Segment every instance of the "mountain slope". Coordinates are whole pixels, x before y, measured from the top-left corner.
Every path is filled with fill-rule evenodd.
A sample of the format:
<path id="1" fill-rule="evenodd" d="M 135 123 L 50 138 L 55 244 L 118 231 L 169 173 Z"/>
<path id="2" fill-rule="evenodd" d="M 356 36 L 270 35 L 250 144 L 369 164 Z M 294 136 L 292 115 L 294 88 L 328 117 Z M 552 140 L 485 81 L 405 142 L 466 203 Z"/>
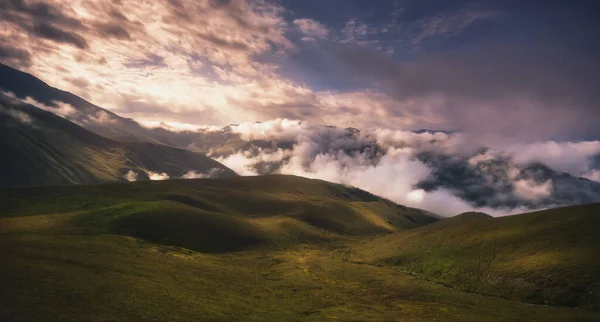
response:
<path id="1" fill-rule="evenodd" d="M 582 306 L 600 310 L 600 264 L 598 258 L 600 246 L 600 203 L 554 209 L 512 216 L 493 218 L 481 213 L 467 213 L 405 233 L 381 238 L 355 248 L 356 258 L 362 261 L 382 263 L 400 267 L 459 289 L 532 302 L 559 305 Z"/>
<path id="2" fill-rule="evenodd" d="M 180 177 L 190 171 L 205 173 L 212 171 L 214 175 L 233 176 L 234 172 L 217 162 L 201 154 L 150 143 L 123 143 L 111 140 L 93 133 L 52 113 L 44 111 L 30 105 L 19 103 L 4 95 L 0 95 L 0 148 L 5 155 L 0 161 L 0 165 L 5 172 L 0 182 L 1 186 L 18 185 L 37 185 L 79 183 L 95 183 L 125 180 L 125 176 L 129 173 L 130 179 L 147 179 L 153 172 L 160 176 L 163 172 L 170 177 Z"/>
<path id="3" fill-rule="evenodd" d="M 68 115 L 68 119 L 81 125 L 85 128 L 106 137 L 119 141 L 136 141 L 167 144 L 172 145 L 168 140 L 160 140 L 156 139 L 151 135 L 152 131 L 141 126 L 133 120 L 122 117 L 105 109 L 95 105 L 73 94 L 50 86 L 34 76 L 12 68 L 6 65 L 0 64 L 0 91 L 9 92 L 21 99 L 29 97 L 51 108 L 59 110 L 59 104 L 64 103 L 68 104 L 76 110 Z"/>

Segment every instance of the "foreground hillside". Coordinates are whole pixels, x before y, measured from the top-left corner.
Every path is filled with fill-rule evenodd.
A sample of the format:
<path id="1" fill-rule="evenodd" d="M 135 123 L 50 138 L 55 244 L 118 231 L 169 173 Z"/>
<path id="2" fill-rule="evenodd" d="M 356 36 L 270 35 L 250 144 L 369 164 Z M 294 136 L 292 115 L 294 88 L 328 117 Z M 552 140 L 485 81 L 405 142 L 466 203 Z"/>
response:
<path id="1" fill-rule="evenodd" d="M 5 171 L 0 181 L 0 186 L 65 184 L 70 183 L 80 184 L 130 180 L 146 180 L 153 175 L 161 177 L 180 177 L 191 171 L 195 173 L 209 173 L 220 176 L 236 176 L 232 170 L 202 154 L 151 143 L 124 143 L 111 140 L 91 132 L 54 114 L 30 105 L 19 103 L 0 93 L 0 146 L 3 156 L 0 160 L 0 167 Z"/>
<path id="2" fill-rule="evenodd" d="M 436 217 L 427 212 L 398 205 L 361 190 L 319 180 L 312 180 L 299 177 L 278 175 L 257 177 L 237 177 L 215 180 L 172 180 L 160 182 L 139 182 L 127 184 L 112 184 L 85 186 L 72 186 L 0 189 L 0 212 L 3 217 L 57 214 L 54 218 L 61 218 L 74 229 L 92 233 L 113 233 L 129 235 L 167 244 L 208 252 L 223 252 L 267 244 L 273 241 L 284 242 L 288 239 L 299 241 L 317 241 L 343 238 L 348 235 L 357 236 L 391 233 L 421 226 L 436 221 Z"/>
<path id="3" fill-rule="evenodd" d="M 356 247 L 354 260 L 394 266 L 443 283 L 457 289 L 493 295 L 530 302 L 557 305 L 580 306 L 595 310 L 600 310 L 600 204 L 593 204 L 554 209 L 506 217 L 495 218 L 479 213 L 467 213 L 401 234 L 375 239 Z"/>
<path id="4" fill-rule="evenodd" d="M 442 321 L 597 321 L 600 316 L 590 311 L 530 304 L 459 291 L 407 274 L 393 266 L 359 262 L 350 257 L 355 246 L 380 245 L 379 235 L 398 237 L 433 227 L 445 227 L 451 220 L 438 221 L 430 213 L 397 205 L 360 190 L 321 181 L 289 176 L 265 176 L 216 179 L 158 181 L 80 186 L 0 188 L 0 321 L 49 321 L 66 320 L 89 321 L 197 321 L 215 320 L 234 321 L 262 320 L 271 321 L 373 320 Z"/>

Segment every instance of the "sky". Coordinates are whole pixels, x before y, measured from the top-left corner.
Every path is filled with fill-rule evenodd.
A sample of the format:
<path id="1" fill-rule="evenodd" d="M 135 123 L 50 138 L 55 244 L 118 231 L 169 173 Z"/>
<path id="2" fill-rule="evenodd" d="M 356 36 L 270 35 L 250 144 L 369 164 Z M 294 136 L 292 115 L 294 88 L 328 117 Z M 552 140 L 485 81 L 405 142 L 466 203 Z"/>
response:
<path id="1" fill-rule="evenodd" d="M 269 149 L 252 146 L 229 155 L 210 155 L 242 175 L 262 174 L 261 167 L 272 166 L 277 173 L 301 175 L 356 186 L 401 203 L 448 215 L 476 209 L 498 216 L 557 205 L 598 200 L 600 176 L 600 57 L 599 1 L 485 0 L 301 0 L 1 0 L 0 5 L 0 62 L 30 73 L 54 87 L 74 93 L 99 106 L 149 126 L 166 123 L 169 129 L 220 129 L 225 126 L 245 140 L 269 140 L 276 145 Z M 47 108 L 66 118 L 74 109 L 59 104 L 60 109 Z M 540 162 L 556 171 L 556 175 L 538 166 Z M 591 180 L 570 179 L 561 172 Z"/>
<path id="2" fill-rule="evenodd" d="M 0 3 L 0 61 L 33 74 L 53 86 L 69 91 L 118 114 L 144 122 L 168 122 L 172 124 L 221 125 L 279 119 L 304 120 L 343 127 L 413 130 L 424 128 L 464 132 L 482 140 L 507 139 L 522 141 L 596 139 L 600 134 L 597 124 L 600 96 L 597 86 L 600 82 L 600 24 L 595 17 L 598 7 L 597 1 L 471 0 L 442 1 L 274 0 L 132 0 L 128 1 L 72 0 L 5 0 Z"/>

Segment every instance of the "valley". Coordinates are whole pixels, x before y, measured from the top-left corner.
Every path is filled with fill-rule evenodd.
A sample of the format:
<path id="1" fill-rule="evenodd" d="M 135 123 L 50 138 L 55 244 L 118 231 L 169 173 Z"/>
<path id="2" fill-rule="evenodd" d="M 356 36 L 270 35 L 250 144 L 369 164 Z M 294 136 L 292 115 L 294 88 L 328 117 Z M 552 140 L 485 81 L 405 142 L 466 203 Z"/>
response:
<path id="1" fill-rule="evenodd" d="M 584 221 L 591 230 L 598 228 L 597 205 L 561 209 L 546 216 L 534 214 L 492 219 L 484 215 L 468 214 L 449 219 L 442 219 L 425 211 L 404 207 L 355 188 L 292 176 L 263 176 L 210 179 L 155 181 L 90 185 L 0 189 L 0 284 L 0 319 L 4 321 L 35 320 L 141 321 L 238 320 L 333 320 L 356 321 L 374 320 L 429 321 L 598 321 L 597 297 L 581 300 L 589 290 L 572 289 L 571 298 L 578 302 L 555 305 L 527 303 L 541 300 L 536 298 L 517 298 L 522 294 L 502 285 L 485 285 L 478 289 L 469 284 L 458 284 L 456 276 L 477 277 L 476 259 L 489 260 L 485 238 L 488 224 L 495 227 L 496 250 L 499 266 L 490 265 L 490 270 L 505 274 L 507 265 L 523 270 L 525 264 L 534 265 L 547 278 L 574 285 L 591 285 L 597 281 L 596 258 L 597 238 L 580 229 Z M 551 258 L 552 250 L 536 236 L 553 230 L 552 244 L 563 244 L 573 256 Z M 510 228 L 513 220 L 529 222 L 528 227 L 539 227 L 540 232 Z M 540 287 L 546 286 L 539 276 L 529 281 Z M 466 230 L 475 237 L 467 239 Z M 431 271 L 446 273 L 440 277 Z M 446 270 L 439 270 L 442 260 Z"/>

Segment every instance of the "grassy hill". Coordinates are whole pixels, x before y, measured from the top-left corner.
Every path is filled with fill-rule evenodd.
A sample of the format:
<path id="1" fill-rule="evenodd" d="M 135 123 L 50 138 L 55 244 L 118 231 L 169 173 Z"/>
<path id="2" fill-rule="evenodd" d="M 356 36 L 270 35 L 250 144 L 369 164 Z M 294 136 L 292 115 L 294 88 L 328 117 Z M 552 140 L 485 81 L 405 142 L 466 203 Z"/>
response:
<path id="1" fill-rule="evenodd" d="M 116 181 L 125 181 L 125 175 L 130 171 L 136 174 L 136 179 L 140 180 L 147 179 L 150 172 L 161 174 L 165 173 L 171 177 L 180 177 L 190 171 L 202 173 L 216 168 L 220 176 L 235 176 L 235 173 L 221 164 L 201 154 L 151 143 L 125 143 L 114 141 L 93 133 L 52 113 L 47 112 L 30 105 L 18 103 L 4 95 L 0 95 L 0 148 L 4 156 L 0 160 L 0 167 L 5 171 L 0 181 L 0 186 L 64 184 L 73 183 L 83 184 Z"/>
<path id="2" fill-rule="evenodd" d="M 355 260 L 396 266 L 425 277 L 444 283 L 457 289 L 493 295 L 530 302 L 556 305 L 581 306 L 596 310 L 600 309 L 600 250 L 600 204 L 594 204 L 554 209 L 507 217 L 495 218 L 479 213 L 467 213 L 401 234 L 379 238 L 355 247 Z"/>
<path id="3" fill-rule="evenodd" d="M 205 252 L 225 252 L 249 248 L 253 246 L 293 243 L 301 241 L 310 242 L 341 240 L 348 236 L 359 236 L 390 233 L 417 227 L 436 221 L 436 217 L 424 211 L 400 206 L 358 189 L 330 183 L 298 177 L 277 175 L 260 177 L 239 177 L 215 180 L 173 180 L 161 182 L 139 182 L 127 184 L 111 184 L 87 186 L 71 186 L 0 189 L 0 213 L 3 217 L 63 214 L 65 224 L 76 231 L 92 234 L 110 233 L 128 235 L 163 244 L 178 246 Z"/>
<path id="4" fill-rule="evenodd" d="M 292 176 L 266 176 L 213 179 L 155 181 L 78 186 L 0 188 L 0 321 L 84 320 L 89 321 L 314 321 L 331 320 L 354 321 L 377 320 L 438 321 L 596 321 L 600 316 L 589 311 L 529 304 L 459 291 L 409 275 L 391 266 L 380 266 L 350 261 L 347 254 L 354 244 L 368 243 L 374 236 L 386 235 L 397 237 L 437 225 L 447 225 L 449 220 L 436 221 L 429 213 L 397 205 L 355 188 Z"/>

